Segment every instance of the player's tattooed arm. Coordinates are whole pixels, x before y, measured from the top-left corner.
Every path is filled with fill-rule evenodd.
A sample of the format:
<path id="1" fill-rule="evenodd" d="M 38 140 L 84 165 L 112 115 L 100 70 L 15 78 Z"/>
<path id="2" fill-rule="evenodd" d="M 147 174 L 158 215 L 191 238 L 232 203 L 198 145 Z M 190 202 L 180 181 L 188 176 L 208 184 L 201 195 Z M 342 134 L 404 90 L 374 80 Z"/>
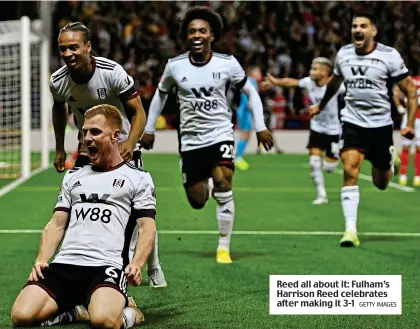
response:
<path id="1" fill-rule="evenodd" d="M 411 77 L 412 76 L 408 76 L 398 82 L 397 83 L 398 86 L 403 93 L 407 98 L 407 108 L 408 114 L 407 125 L 410 127 L 414 127 L 415 122 L 418 108 L 417 89 Z"/>
<path id="2" fill-rule="evenodd" d="M 336 94 L 340 87 L 344 79 L 341 75 L 336 75 L 335 73 L 329 82 L 328 82 L 326 91 L 319 105 L 319 106 L 320 111 L 322 111 L 334 95 Z"/>

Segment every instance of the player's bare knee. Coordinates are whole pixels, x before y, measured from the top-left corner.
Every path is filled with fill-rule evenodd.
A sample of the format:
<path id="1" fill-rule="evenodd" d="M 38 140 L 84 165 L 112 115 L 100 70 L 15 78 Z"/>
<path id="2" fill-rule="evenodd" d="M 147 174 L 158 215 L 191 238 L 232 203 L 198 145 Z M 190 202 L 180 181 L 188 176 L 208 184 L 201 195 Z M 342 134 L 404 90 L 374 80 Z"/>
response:
<path id="1" fill-rule="evenodd" d="M 188 187 L 186 190 L 187 198 L 190 204 L 193 209 L 202 209 L 205 205 L 208 200 L 209 196 L 209 192 L 208 191 L 203 184 L 203 186 L 193 185 L 195 186 Z"/>
<path id="2" fill-rule="evenodd" d="M 375 186 L 380 190 L 386 190 L 386 189 L 388 185 L 388 183 L 381 182 L 379 183 L 375 183 Z"/>
<path id="3" fill-rule="evenodd" d="M 222 176 L 217 179 L 213 178 L 214 186 L 213 192 L 224 192 L 231 191 L 232 189 L 232 174 L 228 172 Z"/>
<path id="4" fill-rule="evenodd" d="M 111 315 L 102 314 L 98 313 L 100 314 L 92 314 L 90 318 L 90 323 L 93 328 L 98 329 L 119 329 L 121 324 L 118 318 L 110 316 Z"/>
<path id="5" fill-rule="evenodd" d="M 19 308 L 13 307 L 11 313 L 11 320 L 14 326 L 28 326 L 33 324 L 35 319 L 34 318 L 35 314 L 28 309 L 23 308 Z"/>
<path id="6" fill-rule="evenodd" d="M 386 174 L 374 174 L 372 178 L 372 181 L 375 186 L 376 187 L 380 190 L 384 190 L 388 187 L 389 179 L 387 179 Z"/>
<path id="7" fill-rule="evenodd" d="M 373 184 L 380 190 L 386 190 L 386 189 L 388 186 L 388 181 L 384 179 L 377 178 L 373 178 Z"/>
<path id="8" fill-rule="evenodd" d="M 207 199 L 194 197 L 188 196 L 187 197 L 190 204 L 193 209 L 198 209 L 196 210 L 202 209 L 205 205 L 207 201 Z"/>
<path id="9" fill-rule="evenodd" d="M 346 164 L 345 162 L 343 167 L 344 173 L 344 177 L 350 179 L 357 179 L 359 173 L 359 169 L 357 164 L 351 162 L 347 162 Z"/>
<path id="10" fill-rule="evenodd" d="M 227 179 L 223 179 L 218 182 L 214 182 L 214 187 L 213 191 L 216 192 L 227 192 L 232 190 L 232 184 L 231 180 Z"/>

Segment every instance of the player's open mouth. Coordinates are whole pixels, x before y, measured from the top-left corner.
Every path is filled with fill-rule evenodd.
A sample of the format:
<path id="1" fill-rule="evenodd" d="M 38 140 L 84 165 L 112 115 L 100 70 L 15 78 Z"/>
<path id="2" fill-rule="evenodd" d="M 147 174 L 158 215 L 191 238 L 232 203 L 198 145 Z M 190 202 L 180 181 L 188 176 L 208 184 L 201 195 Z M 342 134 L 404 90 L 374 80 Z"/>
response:
<path id="1" fill-rule="evenodd" d="M 364 36 L 361 34 L 355 34 L 354 37 L 355 41 L 362 41 L 364 40 Z"/>
<path id="2" fill-rule="evenodd" d="M 71 59 L 73 60 L 69 60 L 65 61 L 66 65 L 69 67 L 75 66 L 77 62 L 76 59 Z"/>
<path id="3" fill-rule="evenodd" d="M 192 47 L 194 50 L 198 50 L 202 48 L 204 44 L 202 41 L 193 41 L 192 43 Z"/>
<path id="4" fill-rule="evenodd" d="M 96 158 L 98 155 L 98 148 L 94 146 L 88 146 L 88 152 L 90 157 L 92 158 Z"/>

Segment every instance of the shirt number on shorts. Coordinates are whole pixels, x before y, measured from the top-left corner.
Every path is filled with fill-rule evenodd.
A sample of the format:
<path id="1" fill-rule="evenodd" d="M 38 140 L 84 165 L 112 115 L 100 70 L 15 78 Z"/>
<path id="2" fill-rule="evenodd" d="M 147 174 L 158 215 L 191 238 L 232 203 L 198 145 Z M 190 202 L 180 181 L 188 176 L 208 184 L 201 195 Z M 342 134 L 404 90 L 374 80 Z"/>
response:
<path id="1" fill-rule="evenodd" d="M 234 157 L 234 147 L 233 145 L 223 144 L 220 146 L 220 150 L 222 153 L 222 158 L 231 159 L 235 158 Z"/>
<path id="2" fill-rule="evenodd" d="M 126 293 L 127 283 L 127 279 L 125 273 L 124 274 L 121 270 L 121 275 L 119 281 L 119 288 L 120 288 L 122 292 Z M 115 267 L 109 267 L 105 270 L 105 274 L 109 277 L 113 279 L 118 279 L 119 276 Z M 114 282 L 115 284 L 117 283 L 115 282 Z"/>

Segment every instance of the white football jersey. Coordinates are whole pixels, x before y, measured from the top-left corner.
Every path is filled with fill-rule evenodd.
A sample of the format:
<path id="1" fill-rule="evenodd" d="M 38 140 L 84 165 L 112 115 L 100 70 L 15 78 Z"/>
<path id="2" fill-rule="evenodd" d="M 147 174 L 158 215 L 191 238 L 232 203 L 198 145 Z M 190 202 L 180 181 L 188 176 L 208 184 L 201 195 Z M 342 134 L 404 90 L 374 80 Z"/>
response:
<path id="1" fill-rule="evenodd" d="M 86 110 L 94 106 L 102 104 L 107 104 L 112 105 L 119 109 L 123 118 L 123 129 L 120 135 L 120 140 L 123 141 L 127 139 L 131 128 L 130 122 L 124 109 L 123 102 L 138 95 L 134 88 L 134 81 L 119 64 L 111 60 L 101 57 L 92 57 L 92 61 L 94 66 L 94 73 L 90 80 L 85 84 L 76 84 L 72 79 L 69 73 L 67 66 L 64 66 L 52 74 L 50 81 L 50 89 L 55 101 L 67 103 L 76 118 L 78 128 L 81 132 L 84 121 L 84 114 Z"/>
<path id="2" fill-rule="evenodd" d="M 232 113 L 227 98 L 227 92 L 231 83 L 236 85 L 240 90 L 246 82 L 245 72 L 234 56 L 221 54 L 213 52 L 209 61 L 204 65 L 199 66 L 191 62 L 188 52 L 175 58 L 169 59 L 158 87 L 161 92 L 168 93 L 173 86 L 177 86 L 177 93 L 180 105 L 180 134 L 181 152 L 205 147 L 223 141 L 234 141 L 232 118 Z"/>
<path id="3" fill-rule="evenodd" d="M 154 184 L 150 174 L 131 165 L 123 163 L 108 171 L 98 171 L 91 164 L 77 170 L 70 170 L 65 174 L 56 205 L 55 210 L 68 211 L 70 215 L 69 224 L 64 237 L 62 245 L 53 262 L 58 263 L 73 264 L 83 266 L 114 266 L 120 268 L 128 264 L 131 258 L 130 251 L 134 249 L 132 244 L 137 240 L 137 219 L 143 217 L 155 217 L 156 201 Z"/>
<path id="4" fill-rule="evenodd" d="M 343 121 L 349 122 L 362 127 L 371 128 L 386 126 L 394 124 L 391 117 L 391 102 L 392 88 L 393 84 L 408 76 L 408 70 L 400 54 L 396 49 L 377 43 L 376 47 L 371 53 L 364 55 L 357 55 L 353 44 L 342 47 L 337 54 L 335 64 L 334 74 L 343 76 L 346 88 L 345 107 L 341 113 Z"/>
<path id="5" fill-rule="evenodd" d="M 341 123 L 339 117 L 339 101 L 338 99 L 340 95 L 345 93 L 345 88 L 343 83 L 337 92 L 331 99 L 325 107 L 323 111 L 317 115 L 312 118 L 310 122 L 310 129 L 319 133 L 330 135 L 341 135 Z M 326 91 L 327 85 L 318 86 L 309 76 L 299 80 L 298 84 L 300 88 L 303 88 L 307 90 L 312 103 L 313 104 L 319 104 L 323 97 Z"/>

